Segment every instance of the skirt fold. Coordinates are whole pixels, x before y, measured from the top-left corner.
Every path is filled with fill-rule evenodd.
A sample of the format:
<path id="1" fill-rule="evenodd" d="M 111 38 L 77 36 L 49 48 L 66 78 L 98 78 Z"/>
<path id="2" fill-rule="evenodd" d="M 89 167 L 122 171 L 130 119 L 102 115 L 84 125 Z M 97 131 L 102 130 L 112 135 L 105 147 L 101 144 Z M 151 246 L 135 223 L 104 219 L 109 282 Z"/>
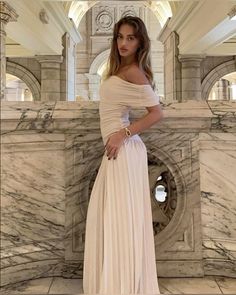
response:
<path id="1" fill-rule="evenodd" d="M 106 295 L 137 294 L 160 294 L 157 278 L 154 240 L 152 224 L 152 216 L 148 172 L 147 153 L 146 146 L 138 135 L 135 135 L 130 138 L 126 139 L 121 147 L 116 160 L 108 160 L 107 156 L 104 154 L 90 197 L 86 222 L 84 261 L 83 278 L 83 288 L 85 294 L 102 294 Z"/>

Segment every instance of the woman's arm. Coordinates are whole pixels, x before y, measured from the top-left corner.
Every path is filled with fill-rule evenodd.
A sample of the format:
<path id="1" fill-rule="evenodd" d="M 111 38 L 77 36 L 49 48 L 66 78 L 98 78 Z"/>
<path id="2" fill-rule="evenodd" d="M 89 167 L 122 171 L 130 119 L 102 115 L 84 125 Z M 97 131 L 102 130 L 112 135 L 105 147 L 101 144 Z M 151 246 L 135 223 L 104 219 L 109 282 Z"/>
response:
<path id="1" fill-rule="evenodd" d="M 141 132 L 149 128 L 154 124 L 161 120 L 164 116 L 163 117 L 163 112 L 160 106 L 161 105 L 157 105 L 150 107 L 146 107 L 146 108 L 148 111 L 148 113 L 144 116 L 138 120 L 134 122 L 127 127 L 131 132 L 131 135 L 133 135 Z M 125 129 L 121 129 L 119 132 L 123 133 L 126 137 Z"/>
<path id="2" fill-rule="evenodd" d="M 149 128 L 154 124 L 161 120 L 163 117 L 163 113 L 160 107 L 160 105 L 156 105 L 151 107 L 145 107 L 148 111 L 148 113 L 140 119 L 133 122 L 128 126 L 127 127 L 130 131 L 131 132 L 131 136 L 135 134 L 139 133 Z M 119 150 L 121 145 L 127 136 L 124 127 L 117 132 L 111 135 L 108 140 L 105 146 L 107 153 L 108 159 L 112 158 L 116 159 Z"/>

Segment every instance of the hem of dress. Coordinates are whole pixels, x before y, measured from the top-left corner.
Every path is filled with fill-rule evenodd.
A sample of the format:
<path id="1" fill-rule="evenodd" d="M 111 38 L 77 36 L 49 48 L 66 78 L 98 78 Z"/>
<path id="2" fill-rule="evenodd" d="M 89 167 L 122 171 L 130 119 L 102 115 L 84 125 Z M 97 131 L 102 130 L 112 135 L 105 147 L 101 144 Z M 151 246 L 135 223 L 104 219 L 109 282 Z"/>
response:
<path id="1" fill-rule="evenodd" d="M 124 292 L 120 293 L 114 293 L 108 292 L 110 293 L 82 293 L 77 295 L 162 295 L 164 294 L 159 292 L 161 291 L 158 292 L 152 293 L 122 293 Z"/>

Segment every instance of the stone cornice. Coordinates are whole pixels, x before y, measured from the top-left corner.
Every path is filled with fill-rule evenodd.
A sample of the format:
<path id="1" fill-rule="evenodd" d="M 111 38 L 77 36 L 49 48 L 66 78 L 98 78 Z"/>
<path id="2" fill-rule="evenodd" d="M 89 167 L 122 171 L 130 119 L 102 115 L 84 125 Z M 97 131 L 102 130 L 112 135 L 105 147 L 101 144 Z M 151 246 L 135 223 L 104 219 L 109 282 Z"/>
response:
<path id="1" fill-rule="evenodd" d="M 1 123 L 1 130 L 2 134 L 32 132 L 50 133 L 54 132 L 73 133 L 80 131 L 91 129 L 99 130 L 99 101 L 84 101 L 80 102 L 6 102 L 2 102 Z M 218 101 L 212 101 L 207 103 L 206 101 L 196 101 L 191 100 L 181 103 L 169 103 L 168 105 L 162 104 L 164 119 L 150 128 L 161 132 L 211 132 L 209 131 L 219 132 L 236 133 L 236 102 Z M 146 113 L 145 108 L 133 109 L 130 114 L 131 121 L 140 118 Z"/>

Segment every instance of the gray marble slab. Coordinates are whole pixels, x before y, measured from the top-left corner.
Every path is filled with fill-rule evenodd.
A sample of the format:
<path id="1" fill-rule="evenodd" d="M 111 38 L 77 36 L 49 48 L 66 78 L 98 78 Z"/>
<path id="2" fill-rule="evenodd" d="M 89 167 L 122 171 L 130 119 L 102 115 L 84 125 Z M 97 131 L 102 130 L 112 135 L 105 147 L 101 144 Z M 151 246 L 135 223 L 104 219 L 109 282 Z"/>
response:
<path id="1" fill-rule="evenodd" d="M 2 158 L 1 193 L 1 210 L 2 224 L 1 229 L 2 255 L 1 284 L 5 285 L 30 279 L 61 275 L 65 278 L 82 278 L 85 223 L 90 193 L 104 150 L 99 125 L 98 102 L 80 102 L 2 102 L 1 117 L 1 154 Z M 210 106 L 205 102 L 189 102 L 162 104 L 164 120 L 140 134 L 147 147 L 149 163 L 150 189 L 154 188 L 158 176 L 166 175 L 169 186 L 166 202 L 157 202 L 152 194 L 152 203 L 158 277 L 202 277 L 209 274 L 222 275 L 236 277 L 235 255 L 236 251 L 236 177 L 236 136 L 236 103 L 212 102 Z M 145 109 L 137 109 L 131 111 L 131 121 L 136 120 L 146 113 Z"/>

